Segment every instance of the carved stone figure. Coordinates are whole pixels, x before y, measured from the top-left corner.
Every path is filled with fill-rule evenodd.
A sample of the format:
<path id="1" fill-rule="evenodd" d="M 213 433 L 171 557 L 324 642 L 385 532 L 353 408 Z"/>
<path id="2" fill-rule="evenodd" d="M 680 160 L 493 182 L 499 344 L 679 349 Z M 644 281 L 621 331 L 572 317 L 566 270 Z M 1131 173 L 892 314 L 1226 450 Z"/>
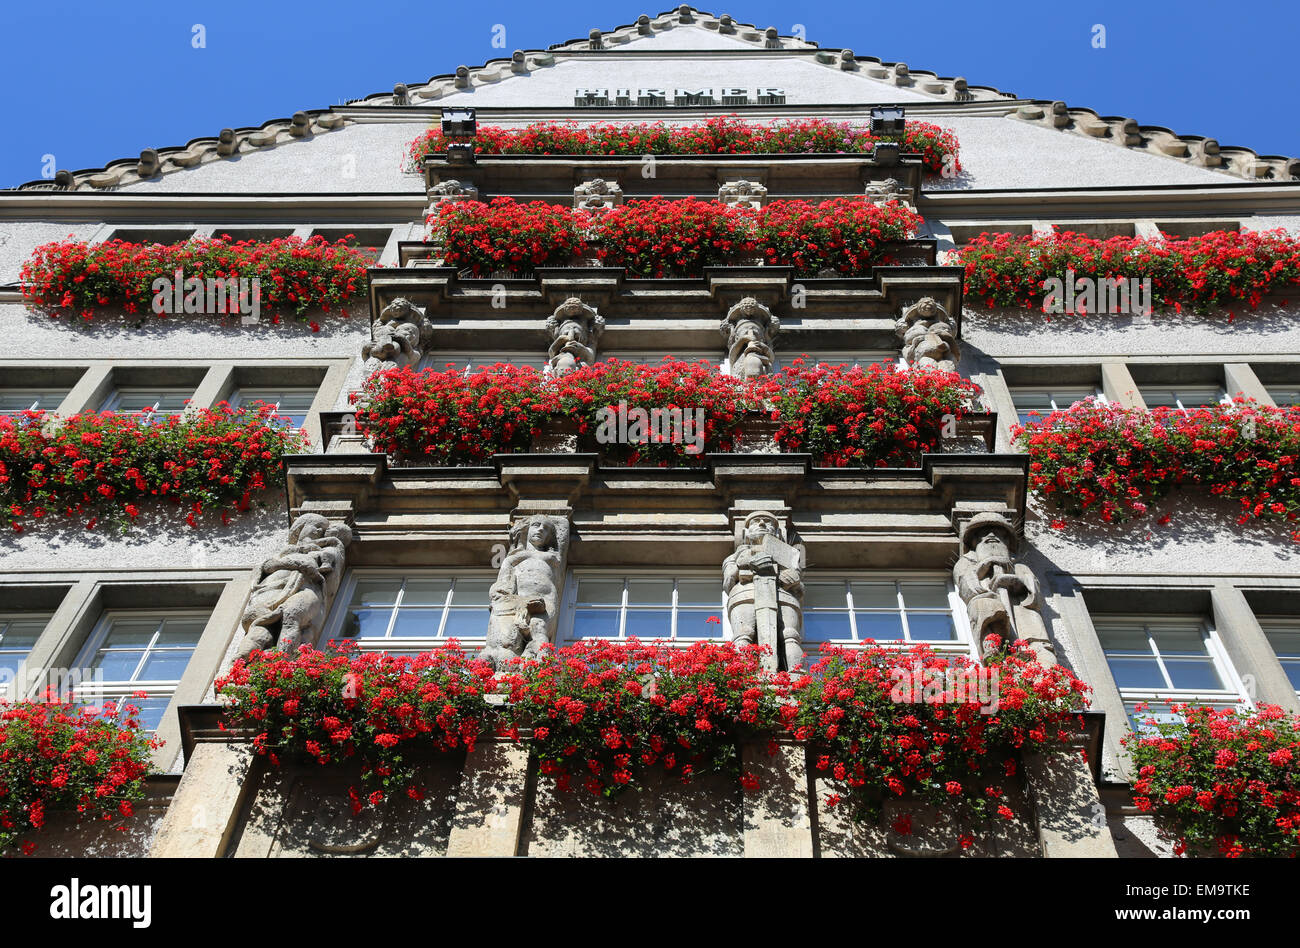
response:
<path id="1" fill-rule="evenodd" d="M 871 181 L 866 183 L 865 192 L 867 200 L 873 204 L 882 205 L 891 201 L 896 201 L 910 206 L 911 191 L 903 186 L 901 182 L 893 178 L 888 178 L 882 181 Z"/>
<path id="2" fill-rule="evenodd" d="M 574 296 L 563 302 L 546 321 L 545 327 L 553 341 L 547 350 L 552 374 L 558 377 L 571 372 L 582 364 L 593 364 L 596 360 L 597 345 L 605 325 L 604 320 L 595 309 Z"/>
<path id="3" fill-rule="evenodd" d="M 766 511 L 757 511 L 747 516 L 735 551 L 723 561 L 723 586 L 733 642 L 739 645 L 755 644 L 766 645 L 772 650 L 763 659 L 768 670 L 796 670 L 803 662 L 802 631 L 802 609 L 804 554 L 803 545 L 786 541 L 776 516 Z"/>
<path id="4" fill-rule="evenodd" d="M 735 181 L 729 181 L 720 186 L 718 198 L 721 203 L 730 206 L 756 208 L 762 207 L 766 202 L 768 191 L 766 187 L 759 183 L 742 179 Z"/>
<path id="5" fill-rule="evenodd" d="M 987 636 L 998 635 L 1005 643 L 1017 638 L 1027 641 L 1041 664 L 1048 666 L 1055 664 L 1054 650 L 1041 615 L 1041 593 L 1037 579 L 1027 565 L 1015 561 L 1018 539 L 1011 523 L 999 514 L 988 512 L 975 515 L 962 528 L 960 536 L 963 553 L 953 568 L 954 583 L 966 606 L 973 636 L 983 653 Z"/>
<path id="6" fill-rule="evenodd" d="M 471 182 L 454 179 L 447 179 L 440 182 L 429 189 L 428 197 L 434 204 L 446 202 L 465 201 L 477 201 L 479 197 L 479 191 Z"/>
<path id="7" fill-rule="evenodd" d="M 623 203 L 623 193 L 619 183 L 599 178 L 595 178 L 574 188 L 574 209 L 597 210 L 607 209 Z"/>
<path id="8" fill-rule="evenodd" d="M 948 321 L 948 314 L 934 298 L 926 297 L 906 308 L 895 324 L 895 334 L 902 339 L 902 357 L 909 365 L 919 368 L 935 367 L 945 371 L 954 371 L 959 354 L 955 329 Z"/>
<path id="9" fill-rule="evenodd" d="M 780 328 L 780 320 L 765 306 L 753 298 L 747 297 L 732 306 L 721 324 L 720 329 L 726 344 L 732 374 L 745 378 L 753 378 L 770 372 L 775 360 L 773 341 Z"/>
<path id="10" fill-rule="evenodd" d="M 401 367 L 416 365 L 432 341 L 433 327 L 421 309 L 405 298 L 397 298 L 387 305 L 380 314 L 372 329 L 372 340 L 363 345 L 362 353 L 367 373 L 372 373 L 388 363 Z"/>
<path id="11" fill-rule="evenodd" d="M 554 639 L 569 538 L 569 522 L 561 518 L 534 515 L 517 521 L 511 526 L 509 550 L 503 559 L 495 582 L 489 592 L 491 612 L 485 646 L 478 655 L 496 668 L 516 657 L 537 655 L 540 649 Z"/>
<path id="12" fill-rule="evenodd" d="M 287 545 L 261 565 L 242 619 L 246 632 L 238 651 L 239 657 L 246 657 L 255 649 L 267 650 L 273 646 L 287 652 L 318 634 L 342 578 L 346 548 L 352 539 L 351 529 L 344 523 L 333 523 L 322 515 L 310 513 L 299 516 L 290 527 Z"/>

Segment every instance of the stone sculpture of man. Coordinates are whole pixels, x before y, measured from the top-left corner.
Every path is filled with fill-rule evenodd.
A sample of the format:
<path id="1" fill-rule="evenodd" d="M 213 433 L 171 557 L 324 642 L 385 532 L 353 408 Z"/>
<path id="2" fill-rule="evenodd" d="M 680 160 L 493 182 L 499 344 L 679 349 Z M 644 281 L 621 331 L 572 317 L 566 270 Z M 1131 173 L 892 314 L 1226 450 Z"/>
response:
<path id="1" fill-rule="evenodd" d="M 489 593 L 491 611 L 485 646 L 478 655 L 496 668 L 519 656 L 535 657 L 542 647 L 554 640 L 568 541 L 568 521 L 535 515 L 515 522 L 510 531 L 510 549 L 502 560 L 497 578 Z"/>
<path id="2" fill-rule="evenodd" d="M 910 366 L 920 368 L 932 367 L 951 372 L 955 370 L 959 354 L 955 332 L 942 305 L 932 298 L 926 297 L 906 308 L 896 323 L 895 332 L 902 340 L 902 356 Z"/>
<path id="3" fill-rule="evenodd" d="M 246 633 L 238 651 L 239 657 L 247 657 L 255 649 L 266 650 L 273 647 L 286 652 L 319 634 L 342 577 L 346 548 L 352 538 L 351 529 L 345 524 L 331 522 L 319 514 L 308 513 L 298 517 L 290 527 L 287 545 L 261 565 L 254 581 L 254 587 L 242 617 Z"/>
<path id="4" fill-rule="evenodd" d="M 756 511 L 747 517 L 735 549 L 723 562 L 723 586 L 733 642 L 738 645 L 758 644 L 768 646 L 772 652 L 764 657 L 765 667 L 772 671 L 797 669 L 803 661 L 802 632 L 802 578 L 804 554 L 802 546 L 790 543 L 783 536 L 778 518 L 766 511 Z"/>
<path id="5" fill-rule="evenodd" d="M 753 298 L 746 297 L 732 306 L 719 327 L 726 344 L 732 374 L 744 378 L 754 378 L 770 372 L 775 361 L 773 341 L 780 328 L 780 320 L 765 306 Z"/>
<path id="6" fill-rule="evenodd" d="M 380 314 L 372 329 L 373 340 L 363 345 L 362 350 L 367 372 L 374 372 L 386 363 L 400 367 L 416 365 L 432 341 L 433 327 L 421 309 L 405 298 L 397 298 L 387 305 Z"/>
<path id="7" fill-rule="evenodd" d="M 595 309 L 576 298 L 569 298 L 562 303 L 547 320 L 545 326 L 553 341 L 548 350 L 551 372 L 557 377 L 571 372 L 583 364 L 593 364 L 596 360 L 596 347 L 605 325 L 604 320 Z"/>
<path id="8" fill-rule="evenodd" d="M 1038 581 L 1029 566 L 1015 561 L 1018 538 L 1010 522 L 998 513 L 985 512 L 972 517 L 964 526 L 960 535 L 963 552 L 953 568 L 954 583 L 967 608 L 972 634 L 983 652 L 989 635 L 998 635 L 1005 644 L 1016 638 L 1027 641 L 1041 664 L 1048 666 L 1055 664 L 1054 651 L 1040 612 L 1041 594 Z"/>

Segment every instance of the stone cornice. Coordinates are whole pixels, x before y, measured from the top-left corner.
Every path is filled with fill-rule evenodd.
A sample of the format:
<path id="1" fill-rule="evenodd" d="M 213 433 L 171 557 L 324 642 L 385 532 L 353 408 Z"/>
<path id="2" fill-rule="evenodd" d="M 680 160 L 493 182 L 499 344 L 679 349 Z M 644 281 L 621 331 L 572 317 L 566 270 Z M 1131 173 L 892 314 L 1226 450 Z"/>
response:
<path id="1" fill-rule="evenodd" d="M 545 50 L 515 51 L 510 58 L 490 60 L 477 67 L 460 66 L 453 73 L 434 76 L 424 83 L 397 83 L 391 93 L 375 93 L 348 105 L 402 110 L 427 102 L 433 111 L 437 99 L 464 89 L 527 75 L 536 69 L 553 67 L 558 59 L 632 53 L 637 38 L 685 25 L 717 31 L 754 47 L 733 51 L 740 56 L 760 51 L 774 55 L 806 57 L 831 69 L 853 73 L 932 98 L 935 104 L 977 108 L 998 103 L 1015 119 L 1075 133 L 1254 180 L 1300 180 L 1300 158 L 1262 155 L 1242 146 L 1221 147 L 1216 140 L 1202 136 L 1180 136 L 1161 126 L 1139 126 L 1134 118 L 1106 117 L 1086 108 L 1070 108 L 1060 101 L 1018 99 L 1014 94 L 983 86 L 970 86 L 963 77 L 948 77 L 871 57 L 857 57 L 852 50 L 819 48 L 816 43 L 777 35 L 775 29 L 762 30 L 685 6 L 606 32 L 593 30 L 586 39 L 569 40 Z M 346 107 L 300 111 L 288 119 L 274 119 L 258 127 L 226 128 L 217 137 L 193 139 L 184 146 L 144 150 L 139 157 L 115 159 L 102 168 L 58 171 L 54 180 L 27 181 L 16 190 L 47 192 L 113 189 L 162 174 L 295 141 L 344 126 L 356 120 Z M 656 50 L 647 46 L 644 56 L 729 55 L 729 50 Z M 772 114 L 822 114 L 815 106 L 801 105 Z M 611 116 L 617 112 L 607 109 L 573 110 L 562 114 Z M 908 102 L 905 107 L 923 113 L 930 102 Z M 673 109 L 665 113 L 684 118 L 697 110 Z M 704 114 L 735 111 L 737 107 L 700 109 Z M 639 120 L 667 117 L 638 111 Z M 759 118 L 766 106 L 747 113 Z"/>
<path id="2" fill-rule="evenodd" d="M 922 191 L 917 203 L 922 216 L 947 222 L 960 219 L 1021 217 L 1042 219 L 1046 216 L 1072 216 L 1103 217 L 1113 213 L 1128 217 L 1147 217 L 1163 215 L 1277 215 L 1300 214 L 1300 186 L 1295 182 L 1271 182 L 1267 184 L 1225 184 L 1151 186 L 1147 185 L 1068 188 Z"/>

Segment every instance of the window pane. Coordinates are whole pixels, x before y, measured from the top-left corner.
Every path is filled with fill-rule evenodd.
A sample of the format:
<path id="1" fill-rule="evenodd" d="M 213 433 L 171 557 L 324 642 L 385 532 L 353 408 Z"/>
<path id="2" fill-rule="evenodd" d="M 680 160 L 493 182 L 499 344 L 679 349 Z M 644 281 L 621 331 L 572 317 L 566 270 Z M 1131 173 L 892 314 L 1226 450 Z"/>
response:
<path id="1" fill-rule="evenodd" d="M 1103 649 L 1108 652 L 1128 652 L 1151 653 L 1151 648 L 1144 629 L 1140 626 L 1126 626 L 1097 624 L 1096 629 L 1098 637 Z"/>
<path id="2" fill-rule="evenodd" d="M 489 595 L 493 580 L 483 579 L 457 579 L 454 586 L 453 599 L 453 604 L 460 607 L 481 606 L 486 608 L 489 604 Z"/>
<path id="3" fill-rule="evenodd" d="M 1120 658 L 1108 657 L 1107 660 L 1118 689 L 1131 688 L 1147 690 L 1164 690 L 1166 686 L 1155 658 Z"/>
<path id="4" fill-rule="evenodd" d="M 156 731 L 161 722 L 164 713 L 170 701 L 170 697 L 163 696 L 140 698 L 132 696 L 105 700 L 101 706 L 114 705 L 120 713 L 125 712 L 125 706 L 130 705 L 138 709 L 142 727 L 148 731 Z"/>
<path id="5" fill-rule="evenodd" d="M 700 610 L 683 610 L 678 612 L 676 634 L 678 638 L 721 638 L 723 634 L 723 627 L 721 623 L 721 617 L 718 611 L 711 612 Z M 719 621 L 709 622 L 710 617 Z"/>
<path id="6" fill-rule="evenodd" d="M 43 631 L 48 621 L 45 617 L 35 619 L 22 619 L 0 620 L 0 650 L 20 650 L 24 652 L 29 651 Z"/>
<path id="7" fill-rule="evenodd" d="M 583 604 L 600 605 L 620 605 L 622 600 L 623 580 L 585 580 L 579 580 L 578 601 Z"/>
<path id="8" fill-rule="evenodd" d="M 943 615 L 935 613 L 908 613 L 907 617 L 909 633 L 912 640 L 917 641 L 952 641 L 957 638 L 955 628 L 950 615 Z"/>
<path id="9" fill-rule="evenodd" d="M 1210 659 L 1203 660 L 1166 660 L 1166 668 L 1175 688 L 1190 690 L 1220 690 L 1226 688 Z"/>
<path id="10" fill-rule="evenodd" d="M 855 617 L 859 639 L 892 640 L 903 640 L 903 629 L 901 616 L 896 613 L 879 613 L 856 612 Z"/>
<path id="11" fill-rule="evenodd" d="M 945 583 L 906 583 L 901 583 L 905 608 L 909 610 L 934 608 L 948 610 L 950 606 L 948 598 L 947 587 Z"/>
<path id="12" fill-rule="evenodd" d="M 157 643 L 157 647 L 179 647 L 183 646 L 196 647 L 206 625 L 206 619 L 196 618 L 181 618 L 165 620 Z"/>
<path id="13" fill-rule="evenodd" d="M 669 638 L 671 634 L 671 609 L 654 609 L 638 610 L 630 608 L 627 613 L 625 627 L 625 637 L 654 638 Z"/>
<path id="14" fill-rule="evenodd" d="M 161 625 L 157 619 L 114 619 L 102 647 L 107 649 L 122 648 L 140 648 L 148 645 Z"/>
<path id="15" fill-rule="evenodd" d="M 718 609 L 721 601 L 721 588 L 720 583 L 711 581 L 682 580 L 677 583 L 678 606 L 697 605 L 709 606 Z"/>
<path id="16" fill-rule="evenodd" d="M 485 637 L 490 617 L 490 610 L 485 607 L 454 608 L 448 611 L 443 636 L 449 638 L 481 638 Z"/>
<path id="17" fill-rule="evenodd" d="M 343 638 L 352 638 L 371 639 L 384 637 L 392 614 L 392 608 L 368 609 L 352 609 L 345 618 L 340 634 Z"/>
<path id="18" fill-rule="evenodd" d="M 141 671 L 137 676 L 137 680 L 148 681 L 179 681 L 193 653 L 189 649 L 172 651 L 160 651 L 151 653 L 147 659 Z"/>
<path id="19" fill-rule="evenodd" d="M 1209 655 L 1201 628 L 1152 629 L 1152 633 L 1160 652 L 1164 655 Z"/>
<path id="20" fill-rule="evenodd" d="M 433 637 L 437 635 L 443 612 L 441 608 L 430 609 L 410 608 L 400 608 L 391 633 L 393 637 Z"/>
<path id="21" fill-rule="evenodd" d="M 850 584 L 855 609 L 868 609 L 881 608 L 897 610 L 898 606 L 896 587 L 893 583 L 866 583 L 854 582 Z"/>
<path id="22" fill-rule="evenodd" d="M 850 640 L 852 636 L 848 612 L 814 612 L 804 614 L 804 631 L 803 638 L 805 642 L 823 642 L 835 640 Z"/>
<path id="23" fill-rule="evenodd" d="M 660 605 L 669 606 L 672 602 L 672 580 L 668 579 L 628 579 L 628 605 Z"/>
<path id="24" fill-rule="evenodd" d="M 1300 660 L 1283 660 L 1281 664 L 1294 689 L 1300 690 Z"/>
<path id="25" fill-rule="evenodd" d="M 573 631 L 574 639 L 600 637 L 617 637 L 619 629 L 619 610 L 579 610 L 575 612 Z"/>
<path id="26" fill-rule="evenodd" d="M 352 605 L 364 605 L 369 606 L 394 604 L 401 585 L 400 579 L 365 579 L 357 582 L 352 600 Z"/>
<path id="27" fill-rule="evenodd" d="M 446 604 L 447 595 L 451 588 L 451 581 L 447 579 L 411 579 L 406 582 L 402 598 L 402 607 L 428 605 L 442 607 Z"/>
<path id="28" fill-rule="evenodd" d="M 847 605 L 845 587 L 843 583 L 822 583 L 815 582 L 806 584 L 804 599 L 804 609 L 825 608 L 832 608 L 845 609 Z"/>
<path id="29" fill-rule="evenodd" d="M 103 669 L 104 680 L 111 681 L 131 681 L 136 668 L 140 662 L 143 652 L 131 650 L 121 650 L 119 651 L 102 651 L 98 653 L 92 663 L 92 667 Z"/>

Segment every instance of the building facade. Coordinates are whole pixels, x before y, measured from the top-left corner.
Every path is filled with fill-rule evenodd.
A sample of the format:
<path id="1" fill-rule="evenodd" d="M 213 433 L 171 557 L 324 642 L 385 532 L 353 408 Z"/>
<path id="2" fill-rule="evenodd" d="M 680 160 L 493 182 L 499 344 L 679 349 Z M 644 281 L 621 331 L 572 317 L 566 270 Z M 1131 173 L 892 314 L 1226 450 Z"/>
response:
<path id="1" fill-rule="evenodd" d="M 1300 324 L 1295 303 L 1269 297 L 1259 310 L 1073 320 L 976 300 L 949 256 L 978 236 L 1055 233 L 1176 239 L 1216 231 L 1300 230 L 1300 163 L 867 58 L 685 7 L 359 100 L 0 192 L 0 319 L 14 348 L 0 355 L 0 409 L 164 413 L 263 401 L 307 431 L 311 451 L 285 459 L 285 489 L 225 524 L 88 531 L 79 519 L 54 520 L 0 540 L 0 658 L 12 697 L 32 697 L 57 669 L 96 670 L 112 698 L 146 690 L 144 719 L 163 742 L 149 799 L 125 836 L 59 823 L 46 833 L 47 853 L 124 855 L 925 855 L 1169 855 L 1129 797 L 1131 763 L 1121 743 L 1139 702 L 1169 698 L 1247 707 L 1262 701 L 1300 712 L 1300 567 L 1288 525 L 1237 525 L 1235 504 L 1201 491 L 1176 492 L 1147 518 L 1115 525 L 1066 520 L 1028 488 L 1028 459 L 1011 434 L 1016 422 L 1081 401 L 1182 410 L 1246 397 L 1274 407 L 1300 399 Z M 336 577 L 301 627 L 309 645 L 353 637 L 362 649 L 421 650 L 455 638 L 474 650 L 490 644 L 490 592 L 518 524 L 548 523 L 555 576 L 545 614 L 557 645 L 595 634 L 689 639 L 736 634 L 725 569 L 760 513 L 801 553 L 802 591 L 789 600 L 803 625 L 803 648 L 883 638 L 979 657 L 979 612 L 959 566 L 984 532 L 1001 537 L 1035 593 L 1010 609 L 1043 661 L 1068 665 L 1094 689 L 1085 757 L 1026 761 L 1022 803 L 1031 817 L 989 833 L 967 851 L 941 821 L 923 845 L 825 806 L 828 788 L 795 740 L 772 756 L 744 748 L 765 789 L 751 795 L 719 777 L 684 788 L 672 782 L 615 803 L 558 793 L 534 776 L 527 745 L 503 740 L 426 764 L 427 797 L 354 818 L 345 803 L 351 775 L 304 766 L 267 767 L 240 735 L 220 730 L 213 684 L 245 648 L 270 556 L 337 538 Z M 738 447 L 684 467 L 619 466 L 564 436 L 467 466 L 438 466 L 373 450 L 351 400 L 373 373 L 395 366 L 469 369 L 502 361 L 552 373 L 612 358 L 653 364 L 670 355 L 743 377 L 773 374 L 794 361 L 952 368 L 982 391 L 942 446 L 906 468 L 821 467 L 812 455 L 783 452 L 758 428 Z M 923 222 L 890 263 L 860 274 L 801 277 L 781 262 L 745 260 L 689 279 L 638 279 L 619 267 L 570 265 L 474 275 L 447 264 L 425 221 L 443 205 L 506 198 L 597 210 L 655 196 L 745 204 L 847 198 L 912 207 Z M 311 321 L 51 319 L 24 302 L 18 269 L 37 246 L 58 239 L 175 243 L 221 233 L 238 240 L 343 237 L 374 260 L 363 297 L 350 314 L 312 313 Z M 479 131 L 541 122 L 694 124 L 722 114 L 757 124 L 816 118 L 867 127 L 894 114 L 951 130 L 960 144 L 960 165 L 885 146 L 861 154 L 503 155 L 431 152 L 403 170 L 409 144 L 458 110 L 471 109 Z"/>

